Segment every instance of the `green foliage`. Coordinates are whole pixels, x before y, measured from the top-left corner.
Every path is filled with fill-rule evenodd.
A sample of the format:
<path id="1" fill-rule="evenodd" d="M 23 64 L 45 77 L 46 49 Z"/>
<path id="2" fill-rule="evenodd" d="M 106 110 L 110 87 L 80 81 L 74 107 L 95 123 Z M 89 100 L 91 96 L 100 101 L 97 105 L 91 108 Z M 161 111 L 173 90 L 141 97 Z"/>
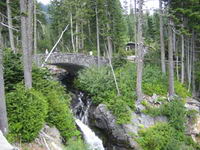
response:
<path id="1" fill-rule="evenodd" d="M 25 89 L 22 84 L 20 84 L 16 86 L 16 90 L 11 92 L 6 95 L 7 110 L 8 114 L 9 128 L 11 140 L 17 140 L 17 138 L 23 141 L 24 142 L 28 142 L 36 138 L 39 132 L 43 126 L 44 125 L 48 106 L 45 97 L 39 92 L 33 89 L 29 90 Z"/>
<path id="2" fill-rule="evenodd" d="M 146 108 L 147 109 L 143 112 L 155 117 L 160 115 L 167 116 L 168 118 L 168 123 L 165 123 L 165 126 L 162 126 L 157 125 L 151 128 L 141 131 L 140 135 L 139 142 L 144 149 L 145 150 L 150 150 L 154 149 L 159 150 L 190 150 L 199 149 L 199 145 L 195 143 L 194 142 L 191 137 L 185 135 L 185 125 L 187 117 L 188 117 L 193 120 L 195 120 L 196 112 L 194 111 L 187 111 L 185 107 L 184 106 L 184 101 L 179 99 L 178 99 L 173 100 L 173 101 L 162 104 L 159 108 L 155 108 L 151 106 L 145 101 L 141 102 Z M 168 138 L 167 133 L 163 133 L 166 135 L 162 135 L 162 130 L 165 130 L 165 129 L 169 131 L 173 129 L 174 134 L 172 134 L 170 140 Z M 161 140 L 161 144 L 157 143 L 156 144 L 153 142 L 157 141 L 157 138 Z M 161 130 L 157 130 L 158 126 Z M 151 147 L 153 144 L 154 148 Z M 166 129 L 166 127 L 168 128 L 170 129 Z M 162 145 L 161 147 L 159 146 Z"/>
<path id="3" fill-rule="evenodd" d="M 186 108 L 184 107 L 184 103 L 185 104 L 183 100 L 177 99 L 175 100 L 174 100 L 166 104 L 165 104 L 161 107 L 161 111 L 163 115 L 167 116 L 169 120 L 169 124 L 177 130 L 182 131 L 180 132 L 184 132 L 185 130 L 186 114 Z"/>
<path id="4" fill-rule="evenodd" d="M 75 139 L 77 140 L 71 139 L 68 141 L 68 146 L 64 149 L 67 150 L 89 150 L 88 146 L 80 139 Z"/>
<path id="5" fill-rule="evenodd" d="M 107 105 L 108 107 L 116 117 L 118 123 L 126 123 L 131 120 L 130 119 L 130 108 L 134 110 L 134 103 L 135 95 L 133 85 L 135 84 L 130 84 L 133 80 L 131 75 L 134 74 L 129 72 L 130 71 L 126 66 L 124 70 L 122 71 L 119 67 L 117 71 L 116 69 L 116 74 L 121 94 L 122 95 L 117 95 L 116 87 L 115 86 L 114 81 L 110 68 L 105 67 L 97 68 L 89 68 L 84 70 L 79 73 L 78 79 L 76 82 L 76 86 L 82 90 L 88 92 L 93 99 L 93 102 L 97 104 L 103 103 Z M 127 72 L 122 72 L 125 71 Z"/>
<path id="6" fill-rule="evenodd" d="M 108 68 L 104 67 L 100 67 L 99 69 L 95 67 L 90 68 L 86 69 L 85 69 L 79 73 L 78 80 L 74 81 L 77 83 L 75 83 L 77 87 L 89 93 L 93 98 L 94 103 L 96 103 L 98 104 L 103 102 L 105 97 L 109 94 L 108 92 L 112 91 L 114 86 L 115 86 L 113 78 Z"/>
<path id="7" fill-rule="evenodd" d="M 144 129 L 139 132 L 139 136 L 140 136 L 137 140 L 140 145 L 141 145 L 144 150 L 167 150 L 166 147 L 167 145 L 167 147 L 173 143 L 177 143 L 176 134 L 177 133 L 175 129 L 170 126 L 166 123 L 159 123 L 154 126 L 147 129 Z M 178 146 L 176 145 L 175 145 L 176 147 Z M 177 148 L 176 150 L 178 150 Z"/>
<path id="8" fill-rule="evenodd" d="M 196 122 L 197 118 L 198 111 L 194 110 L 188 110 L 186 114 L 189 119 L 189 121 L 193 124 Z"/>
<path id="9" fill-rule="evenodd" d="M 93 67 L 93 68 L 86 69 L 80 72 L 78 78 L 76 82 L 76 86 L 82 90 L 88 92 L 92 96 L 94 103 L 98 104 L 102 103 L 107 104 L 108 107 L 113 113 L 117 118 L 120 123 L 125 122 L 131 118 L 125 116 L 125 112 L 129 112 L 126 114 L 130 114 L 128 107 L 134 110 L 134 101 L 136 98 L 135 94 L 136 82 L 136 68 L 135 64 L 127 63 L 115 68 L 115 72 L 121 96 L 117 96 L 116 89 L 113 77 L 110 68 L 105 67 L 97 68 Z M 149 95 L 153 95 L 153 93 L 160 95 L 167 95 L 168 87 L 168 81 L 167 77 L 162 75 L 162 73 L 158 67 L 154 66 L 146 65 L 144 70 L 143 79 L 143 90 L 145 94 Z M 177 90 L 177 94 L 183 97 L 189 96 L 189 94 L 184 86 L 177 81 L 175 86 Z M 156 109 L 153 114 L 156 115 L 160 112 Z M 124 107 L 120 107 L 121 104 Z M 166 115 L 171 115 L 170 113 Z M 175 109 L 178 110 L 180 109 Z"/>
<path id="10" fill-rule="evenodd" d="M 127 52 L 123 50 L 124 51 L 120 51 L 120 53 L 115 56 L 112 60 L 112 64 L 114 69 L 121 67 L 123 67 L 127 62 L 126 58 L 125 60 L 126 56 L 126 53 L 123 52 Z"/>
<path id="11" fill-rule="evenodd" d="M 190 92 L 188 92 L 187 88 L 182 84 L 178 81 L 176 80 L 174 85 L 175 91 L 177 94 L 179 96 L 183 98 L 185 98 L 189 96 L 192 96 Z"/>
<path id="12" fill-rule="evenodd" d="M 162 115 L 161 108 L 159 108 L 155 107 L 155 108 L 150 105 L 147 101 L 143 101 L 140 103 L 144 106 L 145 106 L 146 109 L 142 111 L 142 112 L 151 116 L 154 117 L 161 115 Z"/>
<path id="13" fill-rule="evenodd" d="M 69 104 L 69 98 L 59 94 L 60 93 L 55 90 L 50 90 L 47 97 L 49 108 L 48 115 L 46 121 L 48 124 L 56 126 L 56 128 L 60 131 L 62 138 L 63 136 L 64 142 L 65 142 L 74 136 L 78 136 L 79 134 L 79 132 L 77 130 L 74 122 L 72 113 L 70 111 Z M 67 99 L 68 101 L 66 101 Z"/>
<path id="14" fill-rule="evenodd" d="M 48 112 L 47 116 L 46 121 L 49 125 L 56 126 L 56 127 L 60 132 L 65 142 L 74 136 L 78 136 L 79 134 L 78 130 L 76 128 L 72 113 L 71 114 L 70 107 L 70 100 L 71 100 L 69 95 L 67 95 L 64 87 L 59 84 L 61 83 L 54 81 L 52 81 L 51 76 L 50 76 L 48 71 L 45 69 L 34 68 L 33 73 L 33 87 L 39 91 L 41 91 L 46 98 L 49 106 Z"/>
<path id="15" fill-rule="evenodd" d="M 40 69 L 34 66 L 33 67 L 32 74 L 33 84 L 33 88 L 40 92 L 33 92 L 34 95 L 29 94 L 20 86 L 16 86 L 16 84 L 23 81 L 23 71 L 21 62 L 19 54 L 14 54 L 8 50 L 5 54 L 4 60 L 5 68 L 5 75 L 6 87 L 7 91 L 14 91 L 8 94 L 8 98 L 14 101 L 12 95 L 18 95 L 20 100 L 20 105 L 27 105 L 27 109 L 32 108 L 32 107 L 28 105 L 32 103 L 27 103 L 29 99 L 37 94 L 34 93 L 42 93 L 40 97 L 48 102 L 49 108 L 48 113 L 45 117 L 48 123 L 57 127 L 61 133 L 63 137 L 64 141 L 66 141 L 73 136 L 78 135 L 73 117 L 70 111 L 70 100 L 69 95 L 67 95 L 64 87 L 60 85 L 60 83 L 54 81 L 50 75 L 48 69 Z M 11 130 L 11 136 L 8 137 L 16 138 L 18 137 L 25 138 L 21 140 L 28 141 L 32 140 L 36 137 L 38 132 L 30 133 L 30 139 L 27 134 L 25 137 L 23 132 L 27 132 L 25 128 L 25 131 L 20 123 L 20 127 L 17 123 L 15 127 L 12 123 L 10 128 L 21 128 L 16 130 L 16 133 Z M 30 125 L 34 124 L 34 120 L 30 120 Z M 23 111 L 19 108 L 22 112 L 16 115 L 21 116 Z M 11 110 L 10 116 L 14 115 Z M 33 114 L 33 118 L 35 118 L 35 114 Z M 40 128 L 36 126 L 36 130 Z M 20 94 L 20 89 L 23 89 Z M 28 114 L 31 117 L 32 114 Z M 21 133 L 23 137 L 20 136 Z M 24 100 L 24 104 L 23 101 L 21 101 Z M 44 109 L 45 111 L 45 106 Z"/>
<path id="16" fill-rule="evenodd" d="M 138 137 L 137 142 L 141 145 L 144 150 L 194 150 L 199 148 L 198 145 L 199 144 L 195 144 L 190 137 L 184 135 L 184 132 L 181 132 L 172 127 L 170 124 L 166 123 L 159 123 L 149 128 L 140 130 L 139 135 L 139 139 Z"/>
<path id="17" fill-rule="evenodd" d="M 149 95 L 153 95 L 154 93 L 158 95 L 166 96 L 166 95 L 168 92 L 168 80 L 167 76 L 163 75 L 159 67 L 158 67 L 154 65 L 146 65 L 144 69 L 143 78 L 143 90 L 145 94 Z M 175 91 L 177 95 L 183 98 L 185 98 L 192 95 L 191 94 L 191 93 L 187 91 L 187 90 L 184 85 L 180 83 L 180 82 L 176 80 L 175 83 Z"/>
<path id="18" fill-rule="evenodd" d="M 3 62 L 4 68 L 4 76 L 5 88 L 6 92 L 8 92 L 14 90 L 14 85 L 15 85 L 23 80 L 23 67 L 20 59 L 21 55 L 19 54 L 15 54 L 9 49 L 5 49 L 4 52 Z"/>
<path id="19" fill-rule="evenodd" d="M 125 96 L 117 96 L 115 92 L 110 91 L 107 95 L 106 97 L 106 101 L 102 103 L 105 103 L 115 116 L 117 119 L 117 123 L 121 124 L 130 122 L 131 110 L 129 106 L 132 106 L 130 107 L 134 108 L 134 102 L 132 99 L 129 103 L 127 100 Z"/>
<path id="20" fill-rule="evenodd" d="M 149 95 L 153 95 L 154 93 L 158 95 L 166 95 L 168 90 L 167 91 L 168 87 L 167 82 L 167 77 L 161 74 L 163 73 L 161 72 L 159 67 L 150 65 L 146 65 L 144 69 L 143 79 L 142 83 L 143 81 L 143 90 L 145 94 Z"/>
<path id="21" fill-rule="evenodd" d="M 185 107 L 184 106 L 184 101 L 179 99 L 176 99 L 170 102 L 167 102 L 163 104 L 158 108 L 155 108 L 151 106 L 147 103 L 143 102 L 143 105 L 147 108 L 143 112 L 150 115 L 154 117 L 156 116 L 163 115 L 168 117 L 169 124 L 177 130 L 181 131 L 182 133 L 185 129 L 186 115 L 187 112 Z"/>

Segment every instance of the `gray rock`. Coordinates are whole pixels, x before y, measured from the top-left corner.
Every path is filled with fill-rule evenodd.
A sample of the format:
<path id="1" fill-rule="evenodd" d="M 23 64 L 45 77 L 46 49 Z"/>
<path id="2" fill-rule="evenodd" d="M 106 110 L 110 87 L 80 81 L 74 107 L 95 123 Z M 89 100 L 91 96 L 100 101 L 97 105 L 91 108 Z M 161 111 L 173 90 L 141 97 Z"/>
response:
<path id="1" fill-rule="evenodd" d="M 15 148 L 10 144 L 8 142 L 4 136 L 3 135 L 1 131 L 0 132 L 0 150 L 18 150 Z"/>
<path id="2" fill-rule="evenodd" d="M 185 107 L 189 110 L 196 110 L 198 113 L 200 110 L 200 102 L 197 100 L 191 98 L 187 98 L 186 101 Z"/>
<path id="3" fill-rule="evenodd" d="M 139 130 L 143 128 L 148 128 L 154 125 L 159 122 L 167 122 L 167 117 L 164 116 L 152 117 L 148 115 L 142 113 L 136 114 L 134 111 L 132 114 L 131 124 L 123 125 L 126 131 L 126 132 L 135 134 L 137 135 Z"/>
<path id="4" fill-rule="evenodd" d="M 101 104 L 96 107 L 91 108 L 89 115 L 90 117 L 91 126 L 92 126 L 99 129 L 103 132 L 104 135 L 106 135 L 108 145 L 106 145 L 108 150 L 139 150 L 140 148 L 136 141 L 134 140 L 133 135 L 137 135 L 139 130 L 142 128 L 147 128 L 153 125 L 158 122 L 166 122 L 167 118 L 162 116 L 153 118 L 154 117 L 140 113 L 136 114 L 138 113 L 133 112 L 132 115 L 131 123 L 129 124 L 120 125 L 116 123 L 116 119 L 115 118 L 107 108 L 104 104 Z"/>

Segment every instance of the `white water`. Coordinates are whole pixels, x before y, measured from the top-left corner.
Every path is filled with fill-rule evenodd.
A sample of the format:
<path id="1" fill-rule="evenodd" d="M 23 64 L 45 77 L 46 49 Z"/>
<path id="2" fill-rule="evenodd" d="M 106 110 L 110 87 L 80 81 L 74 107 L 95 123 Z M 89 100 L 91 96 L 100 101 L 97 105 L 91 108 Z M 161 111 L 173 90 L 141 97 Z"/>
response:
<path id="1" fill-rule="evenodd" d="M 80 128 L 83 133 L 84 137 L 84 138 L 86 142 L 89 146 L 90 149 L 93 150 L 104 150 L 103 144 L 101 140 L 102 139 L 99 139 L 91 129 L 86 125 L 78 119 L 74 120 L 76 121 L 76 123 Z"/>
<path id="2" fill-rule="evenodd" d="M 90 99 L 84 99 L 84 94 L 80 92 L 77 98 L 78 102 L 74 108 L 73 110 L 76 117 L 75 121 L 76 123 L 79 127 L 83 134 L 85 141 L 88 145 L 91 150 L 104 150 L 103 143 L 101 139 L 97 137 L 93 131 L 89 128 L 88 124 L 89 124 L 88 120 L 88 116 L 90 105 L 91 107 L 91 103 Z"/>

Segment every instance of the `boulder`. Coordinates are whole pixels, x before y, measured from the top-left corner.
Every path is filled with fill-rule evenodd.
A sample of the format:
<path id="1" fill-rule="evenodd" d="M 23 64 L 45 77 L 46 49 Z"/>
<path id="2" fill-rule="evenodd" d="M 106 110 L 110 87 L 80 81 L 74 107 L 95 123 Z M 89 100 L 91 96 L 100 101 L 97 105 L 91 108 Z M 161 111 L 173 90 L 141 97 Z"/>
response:
<path id="1" fill-rule="evenodd" d="M 189 110 L 196 110 L 198 113 L 200 110 L 200 102 L 199 101 L 192 98 L 187 98 L 186 101 L 185 107 Z"/>
<path id="2" fill-rule="evenodd" d="M 53 127 L 48 127 L 50 126 L 45 125 L 43 129 L 40 132 L 38 139 L 42 144 L 43 142 L 43 144 L 46 148 L 49 147 L 49 149 L 54 150 L 60 150 L 64 149 L 62 147 L 62 141 L 61 136 L 57 128 Z"/>
<path id="3" fill-rule="evenodd" d="M 200 132 L 200 113 L 199 115 L 200 107 L 200 102 L 197 100 L 191 98 L 187 98 L 185 106 L 188 110 L 195 110 L 197 113 L 196 118 L 195 120 L 191 120 L 189 117 L 187 124 L 187 128 L 186 132 L 188 135 L 192 135 L 191 136 L 195 142 L 200 143 L 200 136 L 199 138 Z"/>
<path id="4" fill-rule="evenodd" d="M 21 145 L 20 143 L 16 143 L 17 146 L 22 148 L 20 149 L 22 150 L 26 149 L 35 150 L 63 150 L 62 140 L 59 132 L 55 127 L 50 127 L 46 125 L 45 125 L 43 129 L 40 131 L 39 136 L 35 139 L 36 140 L 30 143 L 25 143 Z M 2 150 L 1 148 L 0 150 Z"/>
<path id="5" fill-rule="evenodd" d="M 0 130 L 0 150 L 17 150 L 17 148 L 15 148 L 10 144 L 8 142 L 6 138 L 4 137 L 2 132 Z"/>
<path id="6" fill-rule="evenodd" d="M 148 115 L 146 115 L 142 113 L 138 113 L 132 112 L 132 117 L 131 122 L 130 124 L 126 124 L 120 125 L 116 123 L 116 119 L 115 118 L 112 114 L 107 108 L 105 104 L 101 104 L 96 107 L 94 106 L 90 108 L 89 114 L 90 126 L 91 126 L 98 129 L 102 132 L 104 132 L 102 134 L 106 135 L 106 141 L 104 141 L 104 145 L 105 144 L 107 149 L 110 150 L 139 150 L 140 148 L 136 141 L 135 141 L 133 136 L 137 135 L 139 130 L 142 128 L 147 128 L 154 125 L 158 122 L 166 122 L 167 118 L 163 116 L 157 117 L 152 117 Z"/>

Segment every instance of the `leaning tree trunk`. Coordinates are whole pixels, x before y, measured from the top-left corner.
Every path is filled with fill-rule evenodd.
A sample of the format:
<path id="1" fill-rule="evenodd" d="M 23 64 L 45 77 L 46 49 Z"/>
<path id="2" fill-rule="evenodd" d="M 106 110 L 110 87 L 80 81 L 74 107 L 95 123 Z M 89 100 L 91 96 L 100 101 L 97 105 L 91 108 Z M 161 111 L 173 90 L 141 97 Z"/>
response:
<path id="1" fill-rule="evenodd" d="M 5 96 L 4 80 L 3 75 L 3 48 L 2 46 L 3 44 L 1 30 L 1 25 L 0 28 L 0 129 L 4 135 L 8 132 L 8 126 L 7 113 L 6 109 Z"/>
<path id="2" fill-rule="evenodd" d="M 166 70 L 165 59 L 165 49 L 164 40 L 164 36 L 163 31 L 164 33 L 163 26 L 163 15 L 162 4 L 162 0 L 159 0 L 160 12 L 160 18 L 159 16 L 160 20 L 160 41 L 161 55 L 161 63 L 162 73 L 165 74 L 166 74 Z"/>
<path id="3" fill-rule="evenodd" d="M 21 21 L 21 37 L 23 53 L 23 60 L 24 72 L 24 76 L 25 84 L 26 88 L 32 88 L 32 58 L 33 40 L 33 13 L 33 1 L 31 0 L 20 0 Z"/>
<path id="4" fill-rule="evenodd" d="M 138 0 L 139 7 L 138 24 L 138 30 L 137 34 L 138 34 L 137 40 L 138 40 L 137 62 L 137 80 L 136 89 L 137 97 L 138 101 L 141 101 L 143 97 L 142 86 L 142 82 L 143 66 L 143 54 L 144 56 L 143 47 L 143 27 L 142 29 L 143 23 L 143 11 L 142 9 L 144 1 L 142 0 Z"/>
<path id="5" fill-rule="evenodd" d="M 11 48 L 14 53 L 15 53 L 16 49 L 15 50 L 14 37 L 12 28 L 13 26 L 12 19 L 12 15 L 10 5 L 10 0 L 6 0 L 7 8 L 7 13 L 8 21 L 9 29 L 8 27 L 9 33 L 9 39 Z"/>
<path id="6" fill-rule="evenodd" d="M 175 93 L 174 92 L 174 68 L 173 53 L 173 39 L 172 30 L 171 25 L 172 27 L 172 22 L 171 18 L 169 18 L 168 31 L 169 43 L 168 47 L 169 67 L 169 97 L 171 98 L 173 97 Z"/>

